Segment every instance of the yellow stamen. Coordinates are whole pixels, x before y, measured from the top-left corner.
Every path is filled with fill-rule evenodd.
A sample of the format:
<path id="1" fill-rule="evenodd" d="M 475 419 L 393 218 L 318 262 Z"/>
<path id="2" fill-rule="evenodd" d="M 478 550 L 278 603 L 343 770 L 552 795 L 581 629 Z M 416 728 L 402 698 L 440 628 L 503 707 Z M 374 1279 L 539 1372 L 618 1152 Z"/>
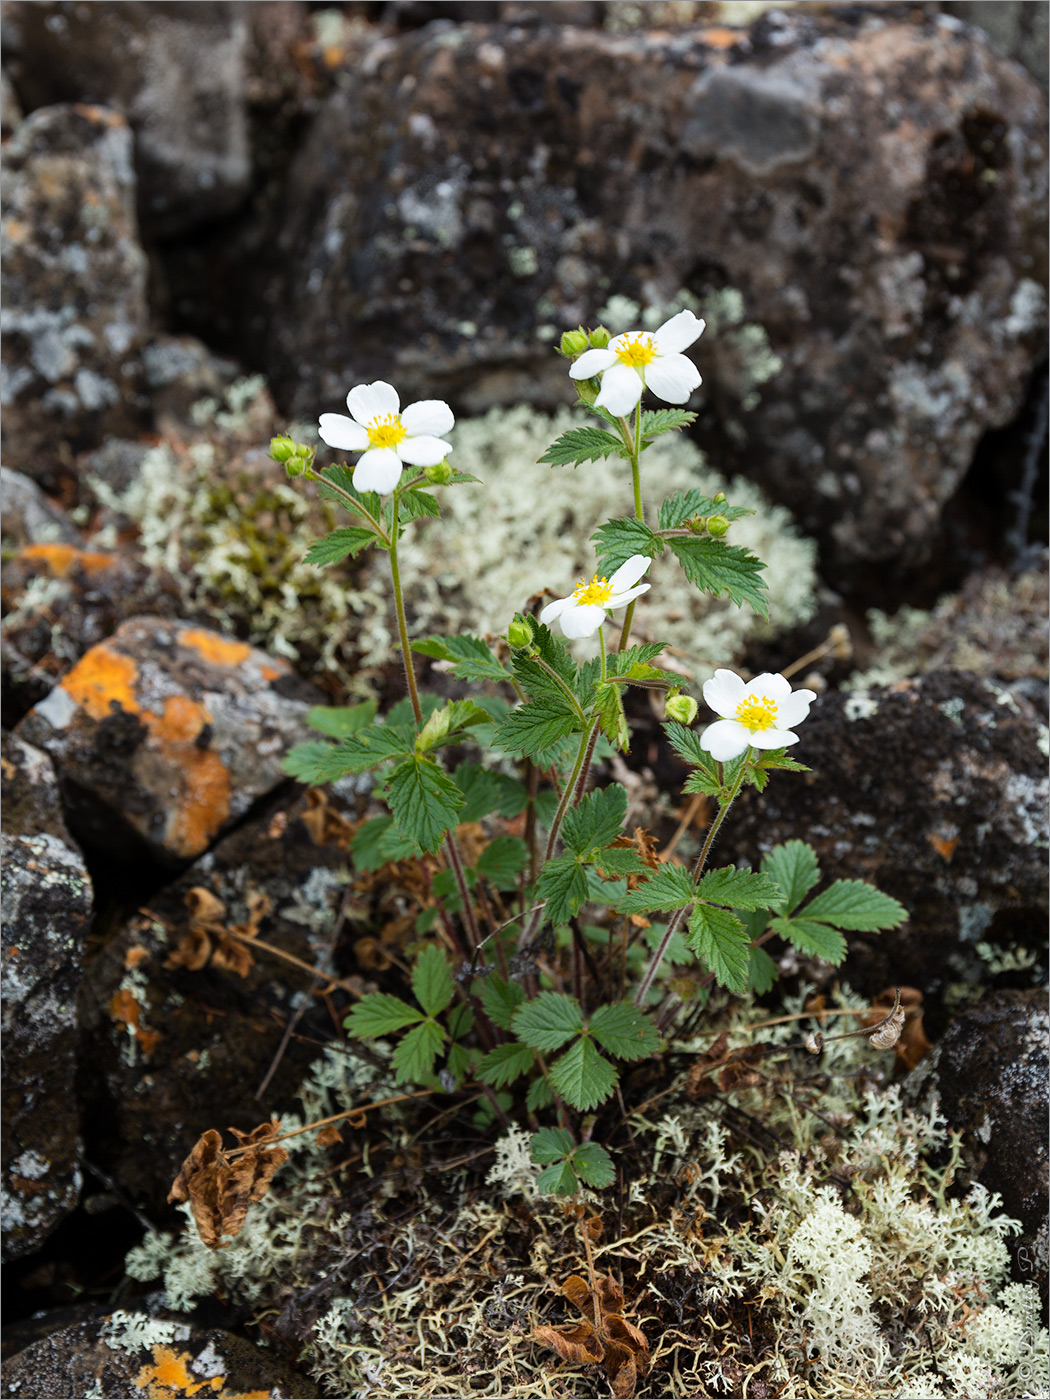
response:
<path id="1" fill-rule="evenodd" d="M 605 606 L 612 595 L 612 588 L 606 577 L 594 575 L 589 583 L 581 579 L 574 591 L 573 598 L 580 605 L 595 605 Z"/>
<path id="2" fill-rule="evenodd" d="M 656 356 L 656 345 L 652 336 L 645 333 L 639 333 L 619 348 L 616 352 L 618 360 L 625 365 L 636 369 L 643 368 L 652 362 Z"/>
<path id="3" fill-rule="evenodd" d="M 366 429 L 370 444 L 374 448 L 393 448 L 407 437 L 407 432 L 403 425 L 399 414 L 376 415 Z"/>
<path id="4" fill-rule="evenodd" d="M 775 728 L 777 715 L 777 706 L 772 700 L 752 693 L 737 706 L 736 717 L 738 721 L 754 732 Z"/>

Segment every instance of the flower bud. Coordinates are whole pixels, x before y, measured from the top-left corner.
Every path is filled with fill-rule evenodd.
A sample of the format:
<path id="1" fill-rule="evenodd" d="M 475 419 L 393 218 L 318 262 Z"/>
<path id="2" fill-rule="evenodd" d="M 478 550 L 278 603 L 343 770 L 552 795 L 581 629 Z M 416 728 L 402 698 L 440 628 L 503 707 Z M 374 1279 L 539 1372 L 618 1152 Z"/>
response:
<path id="1" fill-rule="evenodd" d="M 696 516 L 689 518 L 686 522 L 687 527 L 693 534 L 703 534 L 707 528 L 707 518 L 700 516 Z"/>
<path id="2" fill-rule="evenodd" d="M 270 457 L 274 460 L 281 463 L 287 462 L 292 456 L 296 455 L 296 444 L 290 436 L 280 435 L 272 438 L 270 444 Z"/>
<path id="3" fill-rule="evenodd" d="M 707 529 L 709 534 L 715 538 L 722 538 L 727 534 L 730 528 L 730 523 L 728 519 L 721 515 L 711 515 L 707 521 Z"/>
<path id="4" fill-rule="evenodd" d="M 589 339 L 590 347 L 596 349 L 603 349 L 607 348 L 611 337 L 608 329 L 600 325 L 590 332 Z"/>
<path id="5" fill-rule="evenodd" d="M 424 468 L 423 473 L 426 480 L 430 483 L 436 485 L 448 485 L 451 481 L 454 474 L 453 469 L 447 460 Z"/>
<path id="6" fill-rule="evenodd" d="M 531 625 L 527 619 L 521 618 L 516 618 L 508 625 L 507 640 L 512 649 L 519 649 L 531 645 L 534 639 L 534 633 Z"/>
<path id="7" fill-rule="evenodd" d="M 685 726 L 691 725 L 696 719 L 698 712 L 698 702 L 690 696 L 683 694 L 676 694 L 667 696 L 665 703 L 665 718 L 676 721 Z"/>
<path id="8" fill-rule="evenodd" d="M 576 330 L 564 332 L 561 338 L 559 349 L 562 356 L 574 358 L 584 352 L 589 346 L 589 340 L 586 332 L 582 327 Z"/>
<path id="9" fill-rule="evenodd" d="M 727 502 L 727 498 L 724 492 L 719 491 L 713 499 L 716 504 L 723 504 Z"/>

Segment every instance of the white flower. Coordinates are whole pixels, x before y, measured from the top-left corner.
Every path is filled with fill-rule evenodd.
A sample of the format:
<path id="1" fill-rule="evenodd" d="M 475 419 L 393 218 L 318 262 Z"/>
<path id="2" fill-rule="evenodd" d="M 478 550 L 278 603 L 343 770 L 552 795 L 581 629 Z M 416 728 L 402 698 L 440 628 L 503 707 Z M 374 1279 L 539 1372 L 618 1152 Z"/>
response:
<path id="1" fill-rule="evenodd" d="M 319 436 L 328 446 L 345 451 L 363 451 L 353 473 L 353 484 L 357 490 L 390 494 L 398 486 L 403 464 L 425 467 L 439 464 L 452 449 L 442 438 L 454 425 L 454 417 L 447 403 L 437 400 L 418 401 L 401 412 L 399 395 L 393 387 L 381 380 L 369 385 L 357 385 L 347 394 L 347 405 L 353 417 L 329 413 L 320 416 Z"/>
<path id="2" fill-rule="evenodd" d="M 623 333 L 611 339 L 607 348 L 586 350 L 570 367 L 571 378 L 579 380 L 601 375 L 601 388 L 595 403 L 615 416 L 622 417 L 635 408 L 645 387 L 667 403 L 682 404 L 703 381 L 694 364 L 681 352 L 694 343 L 705 329 L 705 322 L 696 318 L 690 310 L 683 310 L 667 321 L 654 332 L 643 331 Z"/>
<path id="3" fill-rule="evenodd" d="M 590 637 L 602 626 L 607 611 L 625 606 L 650 588 L 650 583 L 638 584 L 638 580 L 650 566 L 651 559 L 640 554 L 631 557 L 615 571 L 610 580 L 596 575 L 588 582 L 581 580 L 571 596 L 556 600 L 545 607 L 540 614 L 540 621 L 547 625 L 560 618 L 562 634 L 571 639 Z"/>
<path id="4" fill-rule="evenodd" d="M 719 669 L 703 686 L 704 701 L 722 718 L 705 728 L 701 736 L 701 745 L 718 763 L 738 758 L 750 747 L 762 749 L 780 749 L 796 743 L 799 736 L 788 731 L 807 717 L 815 692 L 806 688 L 792 692 L 790 683 L 780 674 L 763 673 L 747 683 L 729 669 Z"/>

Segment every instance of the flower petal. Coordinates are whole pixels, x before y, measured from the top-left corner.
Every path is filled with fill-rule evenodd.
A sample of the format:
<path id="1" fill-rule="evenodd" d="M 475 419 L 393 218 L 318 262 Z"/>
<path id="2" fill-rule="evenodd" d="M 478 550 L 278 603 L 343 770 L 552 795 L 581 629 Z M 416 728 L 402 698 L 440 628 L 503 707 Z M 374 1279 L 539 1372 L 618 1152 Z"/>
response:
<path id="1" fill-rule="evenodd" d="M 646 386 L 665 402 L 677 404 L 686 402 L 690 395 L 703 381 L 693 362 L 679 353 L 656 358 L 646 369 Z"/>
<path id="2" fill-rule="evenodd" d="M 649 583 L 645 583 L 611 596 L 603 606 L 609 610 L 614 610 L 626 605 L 652 587 Z"/>
<path id="3" fill-rule="evenodd" d="M 572 595 L 552 601 L 541 610 L 539 617 L 542 623 L 548 625 L 557 619 L 573 601 Z"/>
<path id="4" fill-rule="evenodd" d="M 747 690 L 742 679 L 730 670 L 722 668 L 715 671 L 714 677 L 706 682 L 703 687 L 704 698 L 709 707 L 718 714 L 727 718 L 735 716 L 738 706 L 746 698 Z"/>
<path id="5" fill-rule="evenodd" d="M 560 619 L 562 633 L 569 639 L 579 639 L 591 636 L 601 627 L 606 617 L 605 608 L 595 604 L 588 604 L 580 606 L 573 606 L 565 610 Z"/>
<path id="6" fill-rule="evenodd" d="M 753 741 L 752 737 L 744 725 L 734 720 L 722 719 L 704 728 L 700 738 L 701 746 L 718 762 L 726 762 L 738 757 L 746 751 Z"/>
<path id="7" fill-rule="evenodd" d="M 792 728 L 805 720 L 809 713 L 811 703 L 816 697 L 815 693 L 809 690 L 803 689 L 793 693 L 777 705 L 777 722 L 784 729 Z"/>
<path id="8" fill-rule="evenodd" d="M 401 415 L 402 423 L 409 436 L 426 436 L 441 437 L 453 428 L 455 420 L 451 408 L 442 400 L 426 400 L 414 403 L 405 408 Z"/>
<path id="9" fill-rule="evenodd" d="M 650 557 L 641 555 L 633 555 L 624 562 L 613 574 L 609 580 L 609 584 L 614 594 L 625 588 L 633 587 L 649 567 L 652 561 Z"/>
<path id="10" fill-rule="evenodd" d="M 389 494 L 395 490 L 401 477 L 402 463 L 396 452 L 390 448 L 374 448 L 364 453 L 356 465 L 353 475 L 353 486 L 360 492 L 373 491 L 383 494 Z"/>
<path id="11" fill-rule="evenodd" d="M 706 323 L 703 319 L 697 319 L 691 311 L 683 310 L 662 324 L 653 335 L 659 352 L 663 356 L 679 353 L 694 343 L 704 331 Z"/>
<path id="12" fill-rule="evenodd" d="M 378 416 L 398 413 L 400 408 L 399 396 L 394 388 L 383 381 L 377 381 L 371 384 L 355 386 L 347 395 L 347 405 L 356 421 L 366 427 Z"/>
<path id="13" fill-rule="evenodd" d="M 443 460 L 452 449 L 451 445 L 438 438 L 429 436 L 408 437 L 399 444 L 396 450 L 400 459 L 412 465 L 425 467 L 435 465 Z"/>
<path id="14" fill-rule="evenodd" d="M 584 379 L 594 377 L 602 373 L 616 363 L 616 355 L 611 349 L 591 349 L 584 352 L 571 366 L 569 372 L 572 379 Z"/>
<path id="15" fill-rule="evenodd" d="M 340 414 L 327 413 L 321 415 L 319 421 L 319 436 L 329 447 L 345 451 L 362 451 L 369 447 L 369 440 L 366 430 L 352 419 Z"/>
<path id="16" fill-rule="evenodd" d="M 750 744 L 758 749 L 777 749 L 787 747 L 798 742 L 798 736 L 785 730 L 775 729 L 767 729 L 751 733 Z"/>
<path id="17" fill-rule="evenodd" d="M 601 389 L 595 401 L 598 407 L 604 408 L 614 416 L 622 417 L 633 409 L 641 397 L 643 386 L 641 377 L 634 368 L 617 362 L 605 372 L 602 378 Z"/>
<path id="18" fill-rule="evenodd" d="M 748 684 L 747 688 L 749 694 L 758 694 L 771 700 L 778 705 L 792 693 L 790 683 L 783 675 L 776 673 L 763 673 L 754 677 Z"/>

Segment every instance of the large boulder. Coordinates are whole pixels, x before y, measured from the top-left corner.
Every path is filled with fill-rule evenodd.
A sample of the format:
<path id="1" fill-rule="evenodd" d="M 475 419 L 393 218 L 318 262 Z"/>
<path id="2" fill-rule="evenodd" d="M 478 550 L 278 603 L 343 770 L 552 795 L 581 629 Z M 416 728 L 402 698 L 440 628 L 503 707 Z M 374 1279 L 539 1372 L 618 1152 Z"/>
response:
<path id="1" fill-rule="evenodd" d="M 833 570 L 868 565 L 879 579 L 917 568 L 936 546 L 940 513 L 969 467 L 981 433 L 1014 417 L 1042 342 L 1046 105 L 1038 85 L 955 18 L 800 8 L 766 14 L 750 29 L 620 35 L 565 26 L 446 24 L 360 44 L 346 78 L 327 100 L 291 172 L 268 297 L 276 298 L 267 354 L 274 384 L 289 385 L 290 407 L 307 419 L 339 406 L 352 383 L 386 377 L 408 398 L 436 394 L 471 412 L 519 398 L 550 407 L 571 397 L 565 366 L 549 349 L 560 329 L 603 316 L 621 330 L 647 306 L 651 323 L 690 297 L 712 326 L 694 352 L 705 378 L 700 429 L 721 467 L 743 469 L 794 510 L 806 530 L 820 536 Z M 265 300 L 244 303 L 257 322 Z"/>

